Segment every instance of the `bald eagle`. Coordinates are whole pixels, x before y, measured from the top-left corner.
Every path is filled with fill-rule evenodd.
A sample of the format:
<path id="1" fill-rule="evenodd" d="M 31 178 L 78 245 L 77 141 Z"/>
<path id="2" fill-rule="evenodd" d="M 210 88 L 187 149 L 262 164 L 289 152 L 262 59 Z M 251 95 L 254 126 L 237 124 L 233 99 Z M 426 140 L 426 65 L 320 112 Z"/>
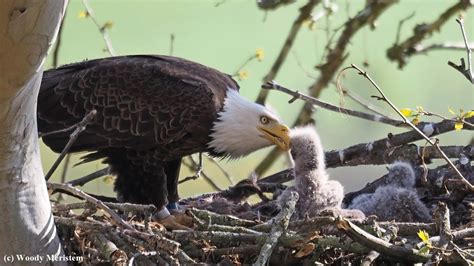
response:
<path id="1" fill-rule="evenodd" d="M 116 176 L 115 189 L 121 201 L 143 204 L 154 204 L 158 209 L 158 219 L 169 217 L 166 205 L 178 201 L 177 182 L 182 157 L 199 152 L 208 152 L 211 156 L 234 158 L 242 157 L 258 149 L 274 144 L 284 150 L 289 150 L 289 129 L 281 123 L 278 117 L 264 106 L 251 102 L 238 94 L 239 86 L 230 76 L 200 64 L 183 59 L 169 56 L 137 55 L 113 57 L 74 63 L 44 72 L 38 99 L 38 128 L 40 133 L 46 133 L 69 127 L 79 122 L 92 110 L 96 110 L 97 114 L 92 122 L 71 146 L 70 152 L 91 152 L 84 157 L 86 161 L 104 159 Z M 70 132 L 43 136 L 44 143 L 56 152 L 61 152 L 68 141 Z"/>

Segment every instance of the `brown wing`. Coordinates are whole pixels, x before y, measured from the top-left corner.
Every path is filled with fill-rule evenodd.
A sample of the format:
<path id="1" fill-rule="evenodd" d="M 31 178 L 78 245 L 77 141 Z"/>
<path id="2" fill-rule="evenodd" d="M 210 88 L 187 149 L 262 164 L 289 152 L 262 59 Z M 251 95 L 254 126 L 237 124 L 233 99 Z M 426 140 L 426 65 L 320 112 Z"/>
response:
<path id="1" fill-rule="evenodd" d="M 165 56 L 123 56 L 82 62 L 68 65 L 45 72 L 38 99 L 38 127 L 40 132 L 44 133 L 68 127 L 78 122 L 93 109 L 97 110 L 97 115 L 94 121 L 79 137 L 72 147 L 70 152 L 83 151 L 94 151 L 117 147 L 143 151 L 153 149 L 158 149 L 156 156 L 166 159 L 205 150 L 213 122 L 217 117 L 217 112 L 221 109 L 227 89 L 238 89 L 238 85 L 229 76 L 218 71 L 193 62 L 178 58 Z M 69 138 L 69 133 L 46 136 L 42 140 L 57 153 L 62 150 Z"/>

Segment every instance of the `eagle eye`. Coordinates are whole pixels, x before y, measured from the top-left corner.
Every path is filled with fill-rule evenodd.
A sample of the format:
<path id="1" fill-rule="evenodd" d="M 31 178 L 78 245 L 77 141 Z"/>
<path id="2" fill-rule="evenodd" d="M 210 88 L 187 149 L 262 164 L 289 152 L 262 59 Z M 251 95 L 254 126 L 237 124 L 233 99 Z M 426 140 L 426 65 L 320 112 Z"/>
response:
<path id="1" fill-rule="evenodd" d="M 268 124 L 269 122 L 269 118 L 265 116 L 261 116 L 260 118 L 260 122 L 263 124 Z"/>

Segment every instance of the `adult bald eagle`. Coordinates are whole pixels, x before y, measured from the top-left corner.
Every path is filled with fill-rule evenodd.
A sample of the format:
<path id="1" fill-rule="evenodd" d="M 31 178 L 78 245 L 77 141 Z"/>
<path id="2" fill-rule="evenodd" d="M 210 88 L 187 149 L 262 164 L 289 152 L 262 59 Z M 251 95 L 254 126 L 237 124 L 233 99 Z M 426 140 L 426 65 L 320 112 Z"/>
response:
<path id="1" fill-rule="evenodd" d="M 239 86 L 231 77 L 216 70 L 184 59 L 167 56 L 138 55 L 114 57 L 80 62 L 45 71 L 38 99 L 38 126 L 40 134 L 62 129 L 77 124 L 90 110 L 96 110 L 97 114 L 93 121 L 72 145 L 70 152 L 93 152 L 86 156 L 86 160 L 104 159 L 105 163 L 109 164 L 113 173 L 117 175 L 115 186 L 119 199 L 126 202 L 156 205 L 160 211 L 158 217 L 162 219 L 170 215 L 165 204 L 178 201 L 177 182 L 182 157 L 198 152 L 208 152 L 213 156 L 239 158 L 261 148 L 274 144 L 287 151 L 289 146 L 289 129 L 279 121 L 278 117 L 266 108 L 243 98 L 238 93 Z M 61 152 L 68 141 L 70 132 L 43 136 L 44 143 L 56 152 Z"/>

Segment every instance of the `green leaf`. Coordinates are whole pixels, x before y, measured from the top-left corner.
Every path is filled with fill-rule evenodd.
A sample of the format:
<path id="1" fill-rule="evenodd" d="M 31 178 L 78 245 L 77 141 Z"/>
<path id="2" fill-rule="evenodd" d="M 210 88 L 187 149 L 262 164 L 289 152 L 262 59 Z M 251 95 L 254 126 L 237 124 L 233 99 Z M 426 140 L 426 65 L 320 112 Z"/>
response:
<path id="1" fill-rule="evenodd" d="M 421 248 L 418 252 L 420 254 L 425 254 L 429 253 L 430 249 L 428 246 L 425 246 Z"/>

